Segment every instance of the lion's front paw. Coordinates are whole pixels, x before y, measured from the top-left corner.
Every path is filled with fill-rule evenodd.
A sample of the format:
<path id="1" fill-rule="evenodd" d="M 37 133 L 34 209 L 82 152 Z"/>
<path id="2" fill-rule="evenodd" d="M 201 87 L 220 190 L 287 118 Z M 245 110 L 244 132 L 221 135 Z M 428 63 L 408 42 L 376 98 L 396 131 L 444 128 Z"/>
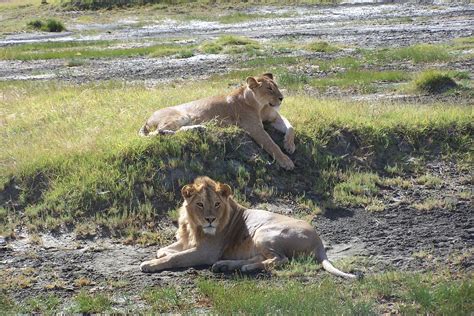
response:
<path id="1" fill-rule="evenodd" d="M 211 270 L 213 272 L 228 272 L 229 270 L 229 266 L 227 264 L 219 262 L 217 262 L 212 265 Z"/>
<path id="2" fill-rule="evenodd" d="M 141 271 L 144 272 L 149 273 L 154 272 L 153 265 L 151 262 L 152 261 L 146 261 L 142 263 L 141 262 L 140 267 Z"/>
<path id="3" fill-rule="evenodd" d="M 285 141 L 284 143 L 284 147 L 287 153 L 292 154 L 295 150 L 295 145 L 293 141 L 289 142 L 291 141 Z"/>
<path id="4" fill-rule="evenodd" d="M 168 255 L 168 253 L 167 252 L 162 250 L 163 249 L 159 249 L 157 252 L 156 258 L 158 259 L 164 257 Z"/>
<path id="5" fill-rule="evenodd" d="M 287 152 L 291 154 L 295 151 L 294 135 L 294 131 L 289 129 L 284 138 L 284 147 Z"/>
<path id="6" fill-rule="evenodd" d="M 288 156 L 285 155 L 279 159 L 278 162 L 280 165 L 282 167 L 287 170 L 291 170 L 294 169 L 295 166 L 293 162 Z"/>

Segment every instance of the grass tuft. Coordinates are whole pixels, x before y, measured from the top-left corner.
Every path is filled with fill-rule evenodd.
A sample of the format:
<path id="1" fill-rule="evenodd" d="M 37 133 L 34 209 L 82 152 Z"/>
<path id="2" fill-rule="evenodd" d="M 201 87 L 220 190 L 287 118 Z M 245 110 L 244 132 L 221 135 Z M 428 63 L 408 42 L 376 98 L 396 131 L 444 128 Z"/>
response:
<path id="1" fill-rule="evenodd" d="M 421 92 L 438 94 L 436 93 L 442 93 L 457 87 L 456 83 L 448 74 L 437 71 L 432 70 L 428 70 L 421 73 L 416 77 L 413 83 L 416 89 Z"/>
<path id="2" fill-rule="evenodd" d="M 101 313 L 111 310 L 112 302 L 108 296 L 103 294 L 97 293 L 92 295 L 88 294 L 84 291 L 81 291 L 74 299 L 74 305 L 71 310 L 72 313 Z"/>
<path id="3" fill-rule="evenodd" d="M 308 50 L 316 52 L 323 52 L 327 53 L 340 51 L 338 50 L 340 49 L 336 46 L 332 45 L 327 42 L 321 41 L 313 41 L 315 42 L 308 43 L 305 48 Z"/>

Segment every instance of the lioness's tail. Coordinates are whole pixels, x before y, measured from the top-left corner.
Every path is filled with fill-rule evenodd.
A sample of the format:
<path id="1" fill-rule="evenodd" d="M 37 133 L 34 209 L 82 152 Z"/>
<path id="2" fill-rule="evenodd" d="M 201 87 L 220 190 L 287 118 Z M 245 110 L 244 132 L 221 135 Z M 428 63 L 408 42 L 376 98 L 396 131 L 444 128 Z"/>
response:
<path id="1" fill-rule="evenodd" d="M 328 259 L 326 253 L 326 252 L 322 243 L 318 243 L 320 244 L 315 251 L 316 258 L 320 261 L 324 269 L 328 272 L 334 275 L 346 278 L 358 278 L 360 277 L 356 275 L 343 272 L 334 267 Z"/>
<path id="2" fill-rule="evenodd" d="M 148 126 L 146 122 L 141 128 L 138 133 L 140 137 L 141 136 L 144 137 L 148 136 L 149 132 Z"/>

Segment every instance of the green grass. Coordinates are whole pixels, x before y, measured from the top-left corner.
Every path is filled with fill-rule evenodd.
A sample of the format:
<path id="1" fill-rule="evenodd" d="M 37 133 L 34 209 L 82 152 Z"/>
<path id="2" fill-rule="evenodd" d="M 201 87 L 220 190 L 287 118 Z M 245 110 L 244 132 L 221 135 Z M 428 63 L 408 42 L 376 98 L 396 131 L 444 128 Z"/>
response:
<path id="1" fill-rule="evenodd" d="M 200 50 L 205 53 L 210 54 L 224 53 L 233 54 L 240 54 L 244 53 L 252 55 L 256 55 L 261 47 L 257 41 L 244 37 L 240 36 L 228 35 L 224 35 L 212 41 L 205 42 L 200 46 Z"/>
<path id="2" fill-rule="evenodd" d="M 293 279 L 287 281 L 269 280 L 261 281 L 250 279 L 236 279 L 229 281 L 201 280 L 198 284 L 199 290 L 212 302 L 213 312 L 220 314 L 240 314 L 267 315 L 277 311 L 282 314 L 309 315 L 373 315 L 396 311 L 403 314 L 434 314 L 445 315 L 449 314 L 468 315 L 474 307 L 474 285 L 472 279 L 467 278 L 454 280 L 442 275 L 405 273 L 397 272 L 388 272 L 369 276 L 358 282 L 342 282 L 331 276 L 325 276 L 319 281 L 304 284 Z"/>
<path id="3" fill-rule="evenodd" d="M 146 303 L 147 307 L 150 307 L 148 312 L 157 313 L 167 313 L 174 312 L 172 313 L 187 311 L 190 307 L 189 303 L 186 302 L 185 297 L 190 295 L 187 290 L 171 286 L 164 286 L 166 287 L 152 288 L 143 291 L 141 297 Z"/>
<path id="4" fill-rule="evenodd" d="M 424 185 L 429 188 L 433 188 L 441 185 L 443 182 L 441 178 L 427 174 L 419 177 L 414 181 L 419 184 Z"/>
<path id="5" fill-rule="evenodd" d="M 433 70 L 429 70 L 421 72 L 417 75 L 413 82 L 413 86 L 417 91 L 427 93 L 442 93 L 457 87 L 456 83 L 450 75 L 444 72 Z"/>
<path id="6" fill-rule="evenodd" d="M 314 79 L 311 81 L 311 85 L 324 90 L 330 87 L 339 87 L 344 89 L 353 88 L 365 93 L 375 92 L 377 89 L 376 83 L 395 83 L 405 81 L 410 78 L 410 74 L 402 71 L 381 71 L 359 70 L 347 70 L 349 71 L 339 73 L 325 78 Z"/>
<path id="7" fill-rule="evenodd" d="M 421 63 L 443 61 L 450 59 L 449 51 L 447 47 L 443 45 L 427 44 L 417 44 L 412 46 L 396 48 L 390 48 L 371 51 L 366 51 L 365 57 L 368 63 L 375 62 L 381 63 L 399 61 L 410 61 L 414 63 Z"/>
<path id="8" fill-rule="evenodd" d="M 381 180 L 378 175 L 371 173 L 350 173 L 346 179 L 335 186 L 333 195 L 335 203 L 345 206 L 366 206 L 372 201 L 374 196 L 378 193 Z"/>
<path id="9" fill-rule="evenodd" d="M 92 313 L 96 314 L 97 313 L 102 313 L 106 312 L 110 310 L 112 305 L 112 302 L 108 296 L 100 293 L 88 294 L 84 291 L 80 291 L 75 297 L 73 306 L 69 312 L 76 313 L 84 313 L 88 314 Z"/>
<path id="10" fill-rule="evenodd" d="M 304 47 L 308 50 L 316 52 L 323 52 L 327 53 L 339 51 L 339 49 L 338 47 L 327 42 L 321 41 L 316 41 L 309 43 Z"/>
<path id="11" fill-rule="evenodd" d="M 194 47 L 191 45 L 165 44 L 158 44 L 147 46 L 128 48 L 122 48 L 114 47 L 114 42 L 106 41 L 99 41 L 95 42 L 56 42 L 36 44 L 24 44 L 0 49 L 0 59 L 11 60 L 31 60 L 54 59 L 68 59 L 75 60 L 95 58 L 104 58 L 142 56 L 157 57 L 176 55 L 183 58 L 192 56 Z"/>
<path id="12" fill-rule="evenodd" d="M 114 82 L 78 86 L 56 83 L 20 83 L 0 85 L 4 97 L 0 100 L 1 142 L 0 163 L 2 167 L 0 178 L 1 197 L 15 204 L 5 204 L 2 213 L 1 230 L 8 235 L 18 221 L 18 209 L 24 212 L 24 221 L 32 231 L 59 229 L 65 223 L 72 225 L 83 235 L 95 234 L 97 225 L 103 225 L 125 236 L 135 233 L 128 229 L 141 227 L 144 223 L 153 223 L 176 207 L 180 199 L 179 188 L 198 175 L 204 174 L 229 183 L 234 187 L 241 202 L 245 201 L 253 190 L 265 192 L 276 183 L 286 186 L 290 195 L 300 196 L 305 193 L 295 188 L 304 187 L 306 192 L 330 198 L 335 185 L 342 181 L 339 170 L 349 170 L 354 165 L 343 159 L 344 153 L 351 153 L 355 145 L 366 158 L 366 164 L 381 169 L 388 165 L 401 164 L 408 155 L 423 156 L 435 149 L 445 154 L 467 152 L 473 132 L 472 126 L 473 114 L 468 107 L 442 104 L 420 105 L 414 107 L 410 104 L 377 104 L 316 99 L 303 95 L 287 96 L 281 111 L 297 129 L 297 155 L 293 156 L 298 168 L 293 172 L 281 172 L 266 153 L 257 147 L 242 131 L 236 128 L 224 129 L 210 126 L 208 131 L 201 134 L 186 132 L 171 137 L 139 138 L 136 133 L 145 120 L 155 109 L 229 91 L 228 85 L 235 83 L 234 75 L 201 82 L 186 83 L 187 93 L 183 94 L 183 85 L 165 85 L 152 90 L 143 85 L 127 86 Z M 404 140 L 410 152 L 399 151 L 400 139 Z M 163 237 L 143 236 L 146 243 Z M 246 150 L 257 151 L 257 156 L 245 156 Z M 292 82 L 283 76 L 283 87 Z M 174 173 L 182 174 L 179 178 L 169 177 Z"/>
<path id="13" fill-rule="evenodd" d="M 51 294 L 47 295 L 43 295 L 25 300 L 21 307 L 21 313 L 38 313 L 44 315 L 53 315 L 57 313 L 61 303 L 61 299 L 54 295 Z"/>

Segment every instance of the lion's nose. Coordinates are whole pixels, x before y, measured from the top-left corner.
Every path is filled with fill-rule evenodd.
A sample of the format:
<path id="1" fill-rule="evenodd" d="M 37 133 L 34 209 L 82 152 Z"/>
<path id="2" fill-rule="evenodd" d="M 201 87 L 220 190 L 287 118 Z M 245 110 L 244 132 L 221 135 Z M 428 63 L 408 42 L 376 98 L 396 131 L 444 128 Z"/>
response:
<path id="1" fill-rule="evenodd" d="M 280 97 L 279 100 L 282 101 L 283 99 L 283 97 Z"/>
<path id="2" fill-rule="evenodd" d="M 215 217 L 205 217 L 205 218 L 209 223 L 210 224 L 217 218 Z"/>

